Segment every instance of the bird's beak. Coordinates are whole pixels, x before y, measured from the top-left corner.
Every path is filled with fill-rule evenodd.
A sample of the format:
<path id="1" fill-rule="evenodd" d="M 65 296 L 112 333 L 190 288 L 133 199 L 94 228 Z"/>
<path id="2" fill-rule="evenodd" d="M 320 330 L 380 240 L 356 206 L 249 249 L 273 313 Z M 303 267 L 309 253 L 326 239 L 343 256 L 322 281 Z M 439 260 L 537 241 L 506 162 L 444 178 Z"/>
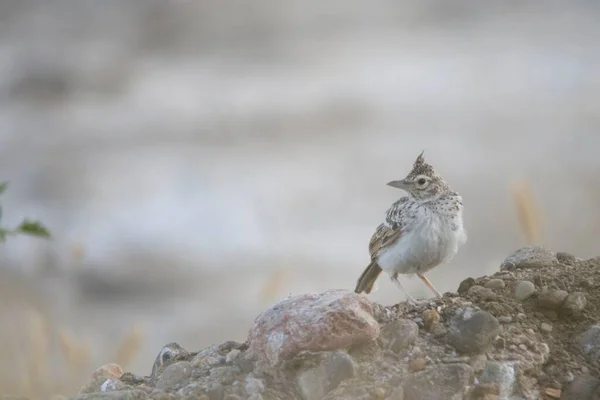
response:
<path id="1" fill-rule="evenodd" d="M 387 185 L 393 187 L 401 189 L 406 190 L 408 189 L 408 185 L 404 179 L 401 180 L 391 181 L 387 183 Z"/>

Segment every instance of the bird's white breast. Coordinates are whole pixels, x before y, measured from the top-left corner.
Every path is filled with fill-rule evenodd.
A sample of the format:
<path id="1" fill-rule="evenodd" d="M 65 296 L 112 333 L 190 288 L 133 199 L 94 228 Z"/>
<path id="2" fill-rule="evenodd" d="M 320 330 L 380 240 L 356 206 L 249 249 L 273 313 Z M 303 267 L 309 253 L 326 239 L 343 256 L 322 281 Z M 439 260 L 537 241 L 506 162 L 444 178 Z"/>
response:
<path id="1" fill-rule="evenodd" d="M 461 209 L 452 215 L 438 212 L 425 206 L 421 206 L 414 209 L 415 214 L 406 220 L 406 225 L 399 239 L 395 243 L 380 251 L 377 260 L 380 267 L 389 274 L 398 273 L 402 274 L 423 273 L 446 261 L 452 259 L 457 252 L 459 246 L 466 242 L 466 232 L 463 226 Z"/>

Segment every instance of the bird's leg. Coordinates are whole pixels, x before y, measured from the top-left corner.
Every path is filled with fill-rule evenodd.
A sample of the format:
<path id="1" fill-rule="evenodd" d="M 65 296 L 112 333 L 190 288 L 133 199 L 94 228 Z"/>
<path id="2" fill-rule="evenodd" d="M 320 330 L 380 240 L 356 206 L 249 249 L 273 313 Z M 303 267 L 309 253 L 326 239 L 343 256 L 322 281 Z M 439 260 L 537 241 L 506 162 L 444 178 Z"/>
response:
<path id="1" fill-rule="evenodd" d="M 433 285 L 428 279 L 427 277 L 426 277 L 422 274 L 418 273 L 417 276 L 424 282 L 426 286 L 434 292 L 436 296 L 441 298 L 442 296 L 442 295 Z"/>
<path id="2" fill-rule="evenodd" d="M 400 289 L 405 295 L 409 303 L 416 305 L 417 303 L 416 299 L 409 294 L 403 287 L 399 280 L 398 279 L 398 274 L 393 274 L 391 277 L 392 281 L 397 284 L 397 285 Z"/>

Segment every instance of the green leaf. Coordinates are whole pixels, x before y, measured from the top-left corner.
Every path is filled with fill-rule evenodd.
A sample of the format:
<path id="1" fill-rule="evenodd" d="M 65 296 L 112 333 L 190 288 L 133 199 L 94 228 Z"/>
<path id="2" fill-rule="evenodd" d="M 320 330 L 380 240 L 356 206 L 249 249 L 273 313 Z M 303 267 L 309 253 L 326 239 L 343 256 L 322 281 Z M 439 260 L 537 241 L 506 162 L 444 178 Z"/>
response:
<path id="1" fill-rule="evenodd" d="M 5 182 L 1 182 L 0 185 L 0 194 L 1 194 L 6 190 L 8 186 L 8 182 L 6 180 Z"/>
<path id="2" fill-rule="evenodd" d="M 51 235 L 47 228 L 43 226 L 40 222 L 36 221 L 30 221 L 26 219 L 19 226 L 16 230 L 16 232 L 22 233 L 27 235 L 40 237 L 47 238 L 51 238 Z"/>

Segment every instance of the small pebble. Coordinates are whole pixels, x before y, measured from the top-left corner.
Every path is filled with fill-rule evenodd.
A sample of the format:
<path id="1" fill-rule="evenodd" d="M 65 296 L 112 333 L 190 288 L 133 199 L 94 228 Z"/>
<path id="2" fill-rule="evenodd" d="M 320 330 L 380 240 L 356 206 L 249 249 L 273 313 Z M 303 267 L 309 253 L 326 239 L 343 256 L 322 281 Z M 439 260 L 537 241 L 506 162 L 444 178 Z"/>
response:
<path id="1" fill-rule="evenodd" d="M 576 258 L 574 255 L 564 252 L 558 252 L 557 251 L 556 256 L 559 262 L 566 265 L 574 265 L 576 262 Z"/>
<path id="2" fill-rule="evenodd" d="M 500 279 L 490 279 L 484 286 L 485 288 L 492 289 L 502 289 L 505 287 L 505 283 L 504 280 Z"/>
<path id="3" fill-rule="evenodd" d="M 236 359 L 239 355 L 241 352 L 241 351 L 237 349 L 233 349 L 227 354 L 226 358 L 226 362 L 230 363 Z"/>
<path id="4" fill-rule="evenodd" d="M 419 371 L 425 369 L 427 362 L 424 358 L 420 357 L 416 358 L 411 361 L 408 367 L 410 371 L 414 372 Z"/>
<path id="5" fill-rule="evenodd" d="M 530 297 L 534 294 L 535 290 L 535 287 L 533 283 L 529 281 L 520 281 L 516 284 L 515 289 L 515 296 L 518 300 L 523 301 Z"/>
<path id="6" fill-rule="evenodd" d="M 538 299 L 538 304 L 541 308 L 552 309 L 558 309 L 565 301 L 568 295 L 567 291 L 561 290 L 556 290 L 552 289 L 541 293 Z"/>
<path id="7" fill-rule="evenodd" d="M 582 312 L 587 304 L 587 300 L 584 293 L 580 292 L 573 292 L 567 296 L 564 302 L 561 307 L 560 312 L 567 315 L 576 315 Z"/>
<path id="8" fill-rule="evenodd" d="M 550 397 L 552 398 L 559 399 L 561 398 L 562 391 L 560 389 L 550 388 L 546 388 L 545 390 L 545 394 Z"/>
<path id="9" fill-rule="evenodd" d="M 512 317 L 510 316 L 501 316 L 497 318 L 500 323 L 502 324 L 506 324 L 512 322 Z"/>
<path id="10" fill-rule="evenodd" d="M 542 323 L 540 327 L 541 331 L 547 333 L 553 332 L 552 331 L 553 328 L 551 324 L 546 323 Z"/>
<path id="11" fill-rule="evenodd" d="M 486 300 L 493 299 L 496 295 L 491 289 L 487 288 L 482 287 L 484 286 L 474 285 L 468 291 L 468 295 L 472 296 L 476 296 L 482 299 L 482 300 Z"/>
<path id="12" fill-rule="evenodd" d="M 520 347 L 518 348 L 524 351 L 527 351 L 528 349 L 526 345 L 525 344 L 521 344 L 517 347 Z"/>
<path id="13" fill-rule="evenodd" d="M 378 399 L 384 399 L 385 397 L 385 393 L 386 393 L 384 389 L 382 388 L 375 388 L 373 392 L 373 396 Z"/>
<path id="14" fill-rule="evenodd" d="M 423 321 L 424 329 L 427 331 L 431 331 L 434 325 L 438 323 L 440 319 L 439 315 L 435 309 L 428 309 L 430 310 L 425 310 L 423 313 Z"/>

